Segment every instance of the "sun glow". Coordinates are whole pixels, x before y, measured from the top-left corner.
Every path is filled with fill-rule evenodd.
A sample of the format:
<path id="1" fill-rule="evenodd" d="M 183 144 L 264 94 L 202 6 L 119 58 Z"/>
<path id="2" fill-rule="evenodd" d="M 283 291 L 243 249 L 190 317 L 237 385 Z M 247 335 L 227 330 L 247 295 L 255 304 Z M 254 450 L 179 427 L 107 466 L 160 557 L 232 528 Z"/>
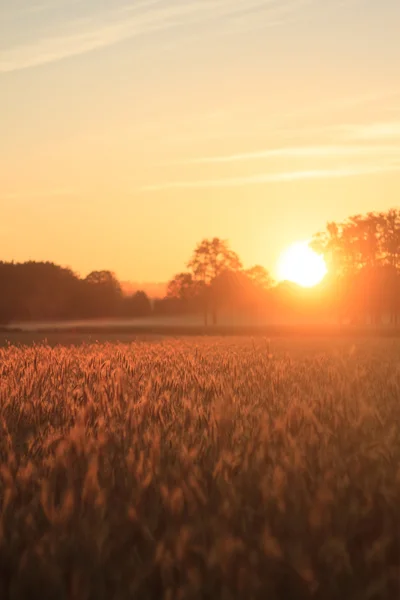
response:
<path id="1" fill-rule="evenodd" d="M 316 285 L 321 282 L 327 272 L 325 261 L 323 257 L 312 250 L 309 246 L 309 242 L 298 242 L 289 247 L 281 256 L 278 265 L 278 275 L 280 280 L 285 280 L 290 281 L 304 287 L 311 287 Z"/>

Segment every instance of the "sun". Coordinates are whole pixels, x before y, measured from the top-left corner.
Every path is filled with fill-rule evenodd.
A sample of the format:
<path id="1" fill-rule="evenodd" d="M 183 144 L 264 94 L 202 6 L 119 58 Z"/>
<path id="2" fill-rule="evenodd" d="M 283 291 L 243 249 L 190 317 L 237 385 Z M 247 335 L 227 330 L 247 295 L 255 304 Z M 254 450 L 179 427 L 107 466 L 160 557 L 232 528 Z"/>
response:
<path id="1" fill-rule="evenodd" d="M 289 247 L 280 257 L 278 265 L 278 275 L 280 280 L 285 280 L 293 282 L 303 287 L 312 287 L 320 283 L 327 273 L 327 269 L 324 258 L 312 250 L 309 246 L 309 242 L 298 242 Z"/>

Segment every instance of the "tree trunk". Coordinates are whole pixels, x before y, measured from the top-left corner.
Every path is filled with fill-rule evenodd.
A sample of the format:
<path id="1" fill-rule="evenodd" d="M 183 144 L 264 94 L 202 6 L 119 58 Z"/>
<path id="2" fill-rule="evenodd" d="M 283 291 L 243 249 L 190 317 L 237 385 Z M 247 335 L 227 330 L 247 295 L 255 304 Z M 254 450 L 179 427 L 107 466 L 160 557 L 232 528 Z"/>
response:
<path id="1" fill-rule="evenodd" d="M 216 309 L 214 309 L 212 314 L 213 324 L 215 327 L 217 324 L 217 313 Z"/>

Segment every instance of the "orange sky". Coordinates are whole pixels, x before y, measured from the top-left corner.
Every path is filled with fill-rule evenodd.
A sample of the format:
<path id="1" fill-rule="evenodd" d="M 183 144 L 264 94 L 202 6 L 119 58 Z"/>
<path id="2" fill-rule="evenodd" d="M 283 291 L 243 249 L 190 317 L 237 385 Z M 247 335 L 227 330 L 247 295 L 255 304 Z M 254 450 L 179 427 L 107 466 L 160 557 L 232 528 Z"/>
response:
<path id="1" fill-rule="evenodd" d="M 2 120 L 0 143 L 0 232 L 2 260 L 51 260 L 85 274 L 98 267 L 113 270 L 121 280 L 164 281 L 183 267 L 197 241 L 215 235 L 229 239 L 246 266 L 259 262 L 274 272 L 279 254 L 294 241 L 306 239 L 325 226 L 327 220 L 343 219 L 350 214 L 400 205 L 400 44 L 398 37 L 400 10 L 397 0 L 378 3 L 372 0 L 280 0 L 223 0 L 217 3 L 206 0 L 144 0 L 135 3 L 118 0 L 107 8 L 98 0 L 54 0 L 47 2 L 20 0 L 8 5 L 0 25 L 0 113 Z"/>

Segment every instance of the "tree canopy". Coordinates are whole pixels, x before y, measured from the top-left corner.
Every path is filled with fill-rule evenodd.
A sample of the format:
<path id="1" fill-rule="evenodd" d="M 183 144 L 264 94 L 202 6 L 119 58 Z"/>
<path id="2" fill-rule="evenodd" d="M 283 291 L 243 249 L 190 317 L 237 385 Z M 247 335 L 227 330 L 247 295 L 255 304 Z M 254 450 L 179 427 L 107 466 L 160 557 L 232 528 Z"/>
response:
<path id="1" fill-rule="evenodd" d="M 30 262 L 23 263 L 0 263 L 0 324 L 23 321 L 51 321 L 71 319 L 106 318 L 124 316 L 136 317 L 151 312 L 150 300 L 144 292 L 138 292 L 132 296 L 124 296 L 119 283 L 114 274 L 104 271 L 90 273 L 84 280 L 79 277 L 71 270 L 48 262 Z"/>
<path id="2" fill-rule="evenodd" d="M 168 284 L 168 296 L 186 303 L 190 302 L 202 307 L 205 325 L 208 324 L 209 313 L 211 312 L 213 323 L 216 324 L 218 311 L 227 306 L 243 306 L 245 299 L 251 298 L 251 293 L 255 288 L 264 290 L 272 285 L 272 279 L 267 271 L 262 267 L 257 265 L 247 271 L 243 270 L 242 263 L 237 253 L 232 250 L 227 241 L 216 237 L 210 239 L 203 239 L 196 247 L 187 265 L 189 271 L 176 275 Z"/>
<path id="3" fill-rule="evenodd" d="M 330 278 L 336 286 L 336 309 L 340 317 L 361 318 L 377 323 L 387 314 L 393 324 L 397 324 L 400 307 L 400 210 L 392 209 L 386 212 L 371 212 L 364 215 L 355 215 L 340 223 L 328 223 L 325 231 L 315 235 L 312 244 L 314 249 L 324 255 L 328 268 Z"/>

